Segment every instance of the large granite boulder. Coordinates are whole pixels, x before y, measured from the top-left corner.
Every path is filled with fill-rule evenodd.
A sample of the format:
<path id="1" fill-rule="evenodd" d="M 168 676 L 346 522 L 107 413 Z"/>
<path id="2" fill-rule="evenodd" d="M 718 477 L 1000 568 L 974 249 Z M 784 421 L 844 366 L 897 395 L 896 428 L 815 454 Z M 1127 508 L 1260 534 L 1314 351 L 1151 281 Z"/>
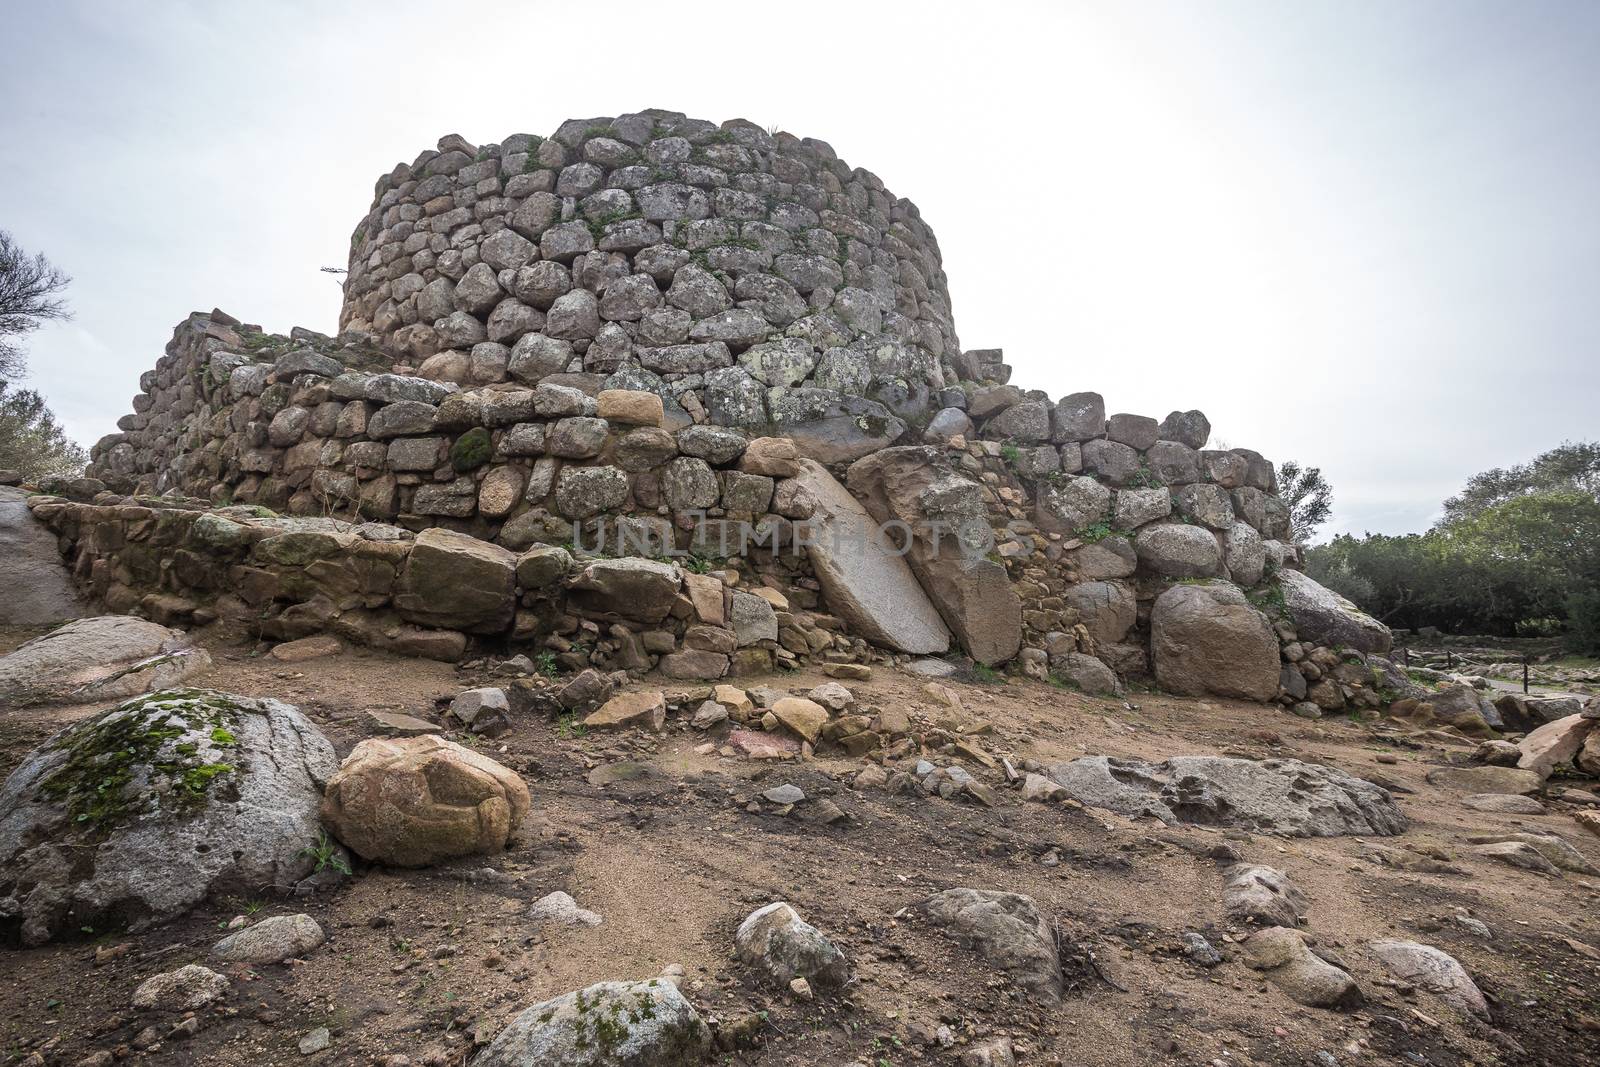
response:
<path id="1" fill-rule="evenodd" d="M 1266 616 L 1251 605 L 1238 586 L 1218 580 L 1201 585 L 1179 584 L 1168 589 L 1157 598 L 1151 613 L 1151 648 L 1157 682 L 1164 690 L 1187 695 L 1211 694 L 1259 701 L 1271 700 L 1279 692 L 1280 658 L 1278 637 Z"/>
<path id="2" fill-rule="evenodd" d="M 664 978 L 633 982 L 602 982 L 528 1007 L 507 1025 L 487 1048 L 472 1061 L 472 1067 L 699 1067 L 712 1050 L 709 1030 L 673 983 Z"/>
<path id="3" fill-rule="evenodd" d="M 526 784 L 518 775 L 488 757 L 434 735 L 392 739 L 372 738 L 359 743 L 328 782 L 320 814 L 338 839 L 365 860 L 403 867 L 421 867 L 464 855 L 497 853 L 505 848 L 508 838 L 530 811 L 531 803 Z"/>
<path id="4" fill-rule="evenodd" d="M 847 476 L 848 488 L 878 523 L 909 536 L 905 560 L 969 656 L 982 664 L 1004 663 L 1016 655 L 1022 643 L 1022 602 L 1002 564 L 988 557 L 993 541 L 981 484 L 954 470 L 944 450 L 927 446 L 888 448 L 852 463 Z"/>
<path id="5" fill-rule="evenodd" d="M 1392 646 L 1392 633 L 1382 623 L 1363 612 L 1347 599 L 1321 585 L 1302 572 L 1287 569 L 1278 572 L 1277 581 L 1283 593 L 1285 606 L 1301 640 L 1337 647 L 1346 647 L 1365 653 L 1386 653 Z"/>
<path id="6" fill-rule="evenodd" d="M 196 647 L 184 632 L 131 616 L 102 616 L 75 620 L 27 643 L 0 659 L 0 709 L 36 704 L 90 703 L 121 698 L 179 684 L 209 669 L 211 662 L 206 650 Z"/>
<path id="7" fill-rule="evenodd" d="M 213 894 L 258 895 L 267 888 L 287 889 L 313 871 L 307 849 L 319 839 L 318 802 L 337 761 L 330 743 L 297 709 L 278 701 L 181 688 L 138 697 L 59 732 L 26 757 L 0 790 L 0 931 L 32 945 L 107 920 L 137 929 L 175 917 Z"/>
<path id="8" fill-rule="evenodd" d="M 878 539 L 878 528 L 871 515 L 818 461 L 802 458 L 796 480 L 817 504 L 804 529 L 810 560 L 830 610 L 846 622 L 852 631 L 879 646 L 914 654 L 936 654 L 948 651 L 950 639 L 948 628 L 904 558 L 886 549 Z"/>
<path id="9" fill-rule="evenodd" d="M 1046 774 L 1082 803 L 1132 816 L 1151 815 L 1168 824 L 1186 823 L 1236 828 L 1295 837 L 1339 836 L 1349 834 L 1396 835 L 1406 830 L 1407 821 L 1386 789 L 1332 768 L 1291 759 L 1256 760 L 1198 756 L 1176 757 L 1156 764 L 1104 756 L 1089 756 L 1049 767 Z"/>
<path id="10" fill-rule="evenodd" d="M 423 625 L 479 633 L 499 633 L 509 628 L 514 614 L 517 555 L 498 545 L 449 530 L 433 527 L 418 534 L 395 585 L 394 606 L 401 617 Z"/>

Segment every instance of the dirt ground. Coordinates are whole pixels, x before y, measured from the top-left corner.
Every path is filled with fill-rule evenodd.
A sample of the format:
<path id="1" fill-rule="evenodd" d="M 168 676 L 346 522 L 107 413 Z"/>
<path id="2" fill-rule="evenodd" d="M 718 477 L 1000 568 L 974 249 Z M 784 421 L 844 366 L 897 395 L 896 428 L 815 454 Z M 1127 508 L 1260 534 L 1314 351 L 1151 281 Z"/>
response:
<path id="1" fill-rule="evenodd" d="M 101 933 L 31 951 L 0 947 L 0 1061 L 75 1064 L 101 1050 L 131 1062 L 186 1064 L 370 1064 L 400 1052 L 414 1063 L 459 1064 L 524 1006 L 599 980 L 651 978 L 673 963 L 687 970 L 683 990 L 703 1016 L 726 1026 L 765 1012 L 752 1046 L 718 1054 L 715 1062 L 750 1065 L 958 1063 L 971 1040 L 1008 1034 L 1025 1064 L 1600 1064 L 1600 879 L 1543 876 L 1467 855 L 1465 836 L 1490 830 L 1557 832 L 1600 863 L 1600 844 L 1569 817 L 1578 804 L 1551 800 L 1543 817 L 1478 814 L 1423 780 L 1429 767 L 1464 758 L 1471 745 L 1415 737 L 1397 724 L 1301 720 L 1265 707 L 1136 693 L 1124 701 L 1095 699 L 1030 681 L 949 683 L 994 730 L 980 739 L 993 755 L 1050 761 L 1097 753 L 1158 759 L 1181 754 L 1287 756 L 1325 763 L 1393 787 L 1412 828 L 1398 839 L 1283 839 L 1128 819 L 1105 812 L 1023 802 L 997 769 L 967 768 L 1001 793 L 997 807 L 852 789 L 864 761 L 829 753 L 804 763 L 770 764 L 696 753 L 707 737 L 674 720 L 662 736 L 585 734 L 533 717 L 493 741 L 453 733 L 525 775 L 535 812 L 508 853 L 414 872 L 360 868 L 342 888 L 314 898 L 217 901 L 181 920 L 140 934 Z M 367 733 L 364 712 L 380 708 L 434 717 L 437 700 L 495 676 L 363 650 L 291 666 L 262 655 L 262 647 L 209 637 L 214 668 L 196 684 L 294 702 L 326 731 L 342 755 Z M 1243 965 L 1221 904 L 1222 866 L 1210 851 L 1226 839 L 1242 857 L 1284 869 L 1311 899 L 1305 931 L 1357 977 L 1368 1003 L 1350 1014 L 1300 1007 Z M 229 919 L 303 911 L 315 916 L 330 940 L 300 963 L 228 970 L 235 988 L 225 1006 L 201 1015 L 199 1033 L 135 1052 L 127 1042 L 151 1020 L 128 1007 L 132 988 L 152 974 L 203 961 Z M 1068 995 L 1046 1008 L 906 909 L 935 891 L 960 886 L 1027 892 L 1057 923 L 1067 945 Z M 786 899 L 845 950 L 856 976 L 844 991 L 802 1002 L 763 986 L 731 956 L 732 930 L 753 908 Z M 1380 937 L 1425 941 L 1459 958 L 1491 1001 L 1492 1026 L 1466 1018 L 1432 995 L 1393 981 L 1365 946 Z M 0 775 L 59 727 L 98 708 L 9 711 L 0 718 Z M 863 703 L 931 709 L 922 677 L 879 666 L 870 681 L 848 684 Z M 539 927 L 525 918 L 529 902 L 560 888 L 605 918 L 599 927 Z M 749 802 L 760 791 L 788 781 L 811 798 L 786 815 Z M 1187 960 L 1180 939 L 1190 929 L 1204 934 L 1227 959 L 1210 971 Z M 624 760 L 649 764 L 649 774 L 612 785 L 590 785 L 591 769 Z M 803 691 L 827 679 L 810 673 L 738 681 Z M 332 1046 L 308 1061 L 296 1041 L 318 1025 L 332 1030 Z M 814 814 L 825 797 L 849 816 L 827 824 Z M 1454 919 L 1458 909 L 1488 925 L 1488 940 Z M 1560 783 L 1599 804 L 1593 780 Z M 0 653 L 29 634 L 0 630 Z"/>

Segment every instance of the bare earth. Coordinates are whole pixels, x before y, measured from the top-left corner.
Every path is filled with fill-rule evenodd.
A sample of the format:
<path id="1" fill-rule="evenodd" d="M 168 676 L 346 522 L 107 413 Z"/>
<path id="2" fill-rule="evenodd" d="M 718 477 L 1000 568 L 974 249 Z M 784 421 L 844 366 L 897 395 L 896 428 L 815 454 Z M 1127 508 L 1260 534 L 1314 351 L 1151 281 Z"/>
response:
<path id="1" fill-rule="evenodd" d="M 365 870 L 336 893 L 300 900 L 223 901 L 140 936 L 86 931 L 78 942 L 0 952 L 0 1063 L 16 1063 L 48 1041 L 46 1062 L 71 1065 L 102 1049 L 135 1062 L 183 1064 L 366 1064 L 398 1052 L 416 1063 L 457 1064 L 524 1006 L 599 980 L 653 977 L 675 962 L 688 970 L 683 989 L 703 1015 L 724 1022 L 768 1012 L 757 1046 L 719 1054 L 716 1063 L 776 1065 L 958 1063 L 970 1040 L 1003 1033 L 1016 1039 L 1023 1064 L 1592 1064 L 1600 1061 L 1600 883 L 1584 876 L 1545 877 L 1466 855 L 1465 835 L 1488 830 L 1557 832 L 1600 862 L 1600 839 L 1586 836 L 1562 801 L 1537 818 L 1473 813 L 1422 779 L 1427 770 L 1471 748 L 1411 739 L 1391 724 L 1310 723 L 1258 706 L 1134 694 L 1128 706 L 1015 679 L 1003 684 L 953 683 L 971 712 L 992 722 L 991 752 L 1048 761 L 1101 753 L 1158 759 L 1183 753 L 1297 757 L 1396 785 L 1412 831 L 1380 842 L 1431 871 L 1384 865 L 1360 838 L 1284 839 L 1175 827 L 1067 806 L 1023 803 L 998 771 L 968 767 L 1001 793 L 999 807 L 855 790 L 847 783 L 864 763 L 838 756 L 778 765 L 695 754 L 707 737 L 674 720 L 664 735 L 569 735 L 551 722 L 527 718 L 494 742 L 453 733 L 522 772 L 533 791 L 534 815 L 510 853 L 421 871 Z M 345 752 L 366 734 L 364 711 L 382 708 L 433 717 L 437 700 L 491 676 L 362 650 L 290 667 L 260 653 L 260 648 L 211 637 L 215 668 L 198 684 L 298 703 Z M 1300 1007 L 1242 965 L 1221 905 L 1222 865 L 1207 852 L 1226 839 L 1247 859 L 1283 868 L 1310 896 L 1307 934 L 1346 965 L 1367 993 L 1367 1006 L 1350 1014 Z M 232 916 L 307 911 L 331 938 L 302 963 L 227 970 L 236 982 L 228 1006 L 203 1013 L 199 1034 L 135 1053 L 126 1044 L 149 1020 L 128 1008 L 132 988 L 151 974 L 202 961 Z M 1055 1009 L 1031 1004 L 995 970 L 903 909 L 955 885 L 1027 892 L 1057 921 L 1067 952 L 1068 997 Z M 858 979 L 840 994 L 802 1003 L 761 986 L 731 955 L 732 930 L 749 911 L 776 898 L 787 900 L 845 949 Z M 1393 983 L 1365 945 L 1388 936 L 1431 943 L 1460 959 L 1491 1001 L 1493 1027 L 1467 1019 L 1434 996 Z M 59 727 L 97 708 L 10 711 L 0 718 L 0 774 Z M 927 709 L 924 680 L 880 666 L 869 683 L 849 683 L 863 703 Z M 600 927 L 541 927 L 524 918 L 529 902 L 560 888 L 605 918 Z M 746 809 L 757 792 L 790 781 L 812 798 L 787 815 Z M 620 761 L 647 762 L 659 773 L 608 787 L 588 784 L 591 768 Z M 1196 967 L 1181 952 L 1185 930 L 1200 931 L 1229 959 L 1213 971 Z M 332 1048 L 308 1061 L 295 1044 L 317 1025 L 333 1030 Z M 804 690 L 825 680 L 817 674 L 739 680 Z M 827 825 L 813 815 L 824 797 L 850 817 Z M 1459 908 L 1489 926 L 1489 940 L 1452 918 Z M 0 629 L 0 652 L 32 634 Z M 132 949 L 96 967 L 96 950 Z M 1588 792 L 1594 781 L 1561 783 Z"/>

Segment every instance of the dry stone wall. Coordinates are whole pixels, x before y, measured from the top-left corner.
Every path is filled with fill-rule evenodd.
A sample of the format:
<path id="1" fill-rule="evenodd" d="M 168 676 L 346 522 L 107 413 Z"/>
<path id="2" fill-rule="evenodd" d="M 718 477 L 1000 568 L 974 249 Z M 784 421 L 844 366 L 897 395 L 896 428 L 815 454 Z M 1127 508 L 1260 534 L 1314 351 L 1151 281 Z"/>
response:
<path id="1" fill-rule="evenodd" d="M 651 389 L 663 395 L 674 423 L 705 415 L 712 423 L 794 435 L 827 462 L 862 456 L 925 421 L 957 378 L 957 342 L 938 245 L 912 202 L 894 197 L 871 172 L 847 166 L 825 142 L 768 132 L 743 119 L 717 124 L 666 111 L 567 121 L 548 138 L 516 133 L 499 144 L 475 146 L 454 135 L 378 181 L 374 206 L 353 236 L 341 327 L 370 331 L 386 346 L 416 362 L 424 377 L 481 384 L 567 372 L 602 376 L 610 387 Z"/>
<path id="2" fill-rule="evenodd" d="M 565 123 L 547 140 L 520 134 L 481 148 L 454 136 L 378 181 L 376 203 L 354 235 L 340 334 L 271 335 L 215 310 L 183 321 L 116 432 L 95 445 L 89 481 L 67 495 L 103 503 L 249 505 L 298 518 L 421 533 L 451 530 L 515 554 L 562 544 L 636 557 L 720 562 L 744 530 L 792 544 L 799 528 L 876 524 L 895 530 L 896 565 L 808 549 L 774 587 L 802 578 L 846 631 L 891 653 L 941 652 L 951 641 L 981 663 L 1011 663 L 1100 691 L 1145 679 L 1179 690 L 1338 707 L 1355 698 L 1365 668 L 1340 670 L 1339 647 L 1368 655 L 1387 649 L 1387 631 L 1290 572 L 1299 564 L 1271 462 L 1249 449 L 1211 449 L 1205 415 L 1174 411 L 1162 419 L 1112 411 L 1091 391 L 1053 398 L 1015 385 L 1000 350 L 960 350 L 936 242 L 914 207 L 816 141 L 770 134 L 738 119 L 718 126 L 665 111 Z M 532 620 L 512 606 L 490 627 L 419 618 L 417 604 L 384 603 L 408 623 L 482 636 L 542 639 L 572 630 L 565 608 Z M 123 568 L 116 580 L 140 603 L 183 579 Z M 72 551 L 107 560 L 100 545 L 63 533 Z M 814 653 L 803 635 L 764 650 Z M 1320 637 L 1298 639 L 1296 603 L 1313 631 Z"/>

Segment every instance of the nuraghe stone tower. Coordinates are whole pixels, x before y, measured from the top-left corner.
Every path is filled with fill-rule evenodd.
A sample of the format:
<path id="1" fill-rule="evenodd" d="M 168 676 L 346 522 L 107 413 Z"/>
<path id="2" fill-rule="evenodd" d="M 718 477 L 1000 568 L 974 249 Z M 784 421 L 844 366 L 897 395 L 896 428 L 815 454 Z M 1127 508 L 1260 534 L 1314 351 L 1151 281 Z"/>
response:
<path id="1" fill-rule="evenodd" d="M 356 641 L 452 659 L 475 643 L 553 650 L 564 664 L 707 679 L 812 661 L 838 665 L 951 650 L 1104 691 L 1147 677 L 1172 690 L 1334 706 L 1371 700 L 1371 672 L 1350 655 L 1387 648 L 1388 632 L 1300 574 L 1271 464 L 1249 449 L 1207 449 L 1209 424 L 1200 412 L 1108 415 L 1097 393 L 1052 397 L 1014 385 L 998 350 L 961 350 L 937 241 L 915 206 L 820 141 L 660 111 L 564 122 L 549 138 L 520 133 L 481 147 L 454 135 L 378 180 L 373 207 L 353 232 L 339 334 L 270 335 L 216 310 L 183 321 L 116 432 L 96 444 L 90 480 L 62 487 L 74 500 L 35 499 L 95 592 L 116 606 L 186 623 L 231 617 L 277 639 L 328 630 Z"/>

